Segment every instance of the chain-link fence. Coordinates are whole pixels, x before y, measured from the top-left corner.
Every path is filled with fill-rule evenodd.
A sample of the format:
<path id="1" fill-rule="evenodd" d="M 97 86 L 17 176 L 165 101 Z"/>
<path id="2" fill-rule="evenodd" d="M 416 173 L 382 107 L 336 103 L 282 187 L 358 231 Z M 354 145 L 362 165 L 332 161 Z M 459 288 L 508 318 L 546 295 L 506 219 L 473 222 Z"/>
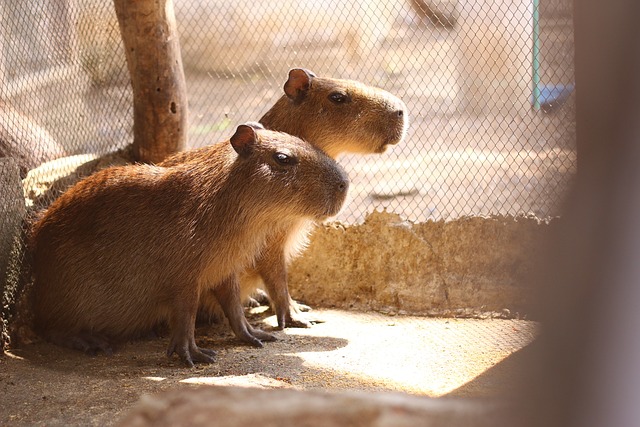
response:
<path id="1" fill-rule="evenodd" d="M 189 94 L 190 120 L 189 145 L 198 146 L 226 139 L 238 123 L 260 118 L 280 96 L 288 68 L 301 65 L 319 75 L 356 79 L 388 90 L 406 101 L 412 122 L 406 141 L 382 156 L 345 156 L 342 160 L 353 181 L 353 200 L 341 218 L 357 222 L 374 207 L 384 206 L 413 220 L 452 218 L 459 215 L 532 212 L 542 216 L 554 215 L 557 201 L 575 166 L 572 90 L 573 74 L 572 24 L 570 2 L 561 0 L 481 0 L 391 0 L 345 1 L 279 0 L 259 2 L 232 2 L 224 0 L 175 0 Z M 131 141 L 131 100 L 126 66 L 113 5 L 107 1 L 45 1 L 31 4 L 14 0 L 3 0 L 1 34 L 3 57 L 1 66 L 4 132 L 21 138 L 33 159 L 28 169 L 49 158 L 82 153 L 103 153 L 125 145 Z M 26 129 L 40 134 L 23 136 Z"/>
<path id="2" fill-rule="evenodd" d="M 269 0 L 262 1 L 200 0 L 174 0 L 189 98 L 189 146 L 200 146 L 229 138 L 237 124 L 258 119 L 280 98 L 289 68 L 304 67 L 321 76 L 353 79 L 385 89 L 402 99 L 409 109 L 410 125 L 405 141 L 382 155 L 344 155 L 339 159 L 351 177 L 351 202 L 338 219 L 357 223 L 375 208 L 386 208 L 414 221 L 450 219 L 465 215 L 534 213 L 541 217 L 557 215 L 559 202 L 576 168 L 573 86 L 573 37 L 571 1 L 565 0 Z M 0 156 L 13 158 L 13 166 L 2 169 L 0 196 L 3 204 L 0 221 L 2 258 L 9 259 L 14 230 L 11 215 L 13 191 L 6 183 L 22 178 L 25 186 L 64 164 L 67 168 L 132 142 L 132 99 L 123 49 L 113 4 L 106 0 L 44 0 L 36 2 L 0 0 Z M 46 162 L 72 156 L 72 161 Z"/>
<path id="3" fill-rule="evenodd" d="M 223 139 L 236 124 L 260 117 L 281 95 L 288 67 L 303 66 L 321 75 L 353 78 L 386 89 L 406 101 L 412 123 L 405 143 L 380 156 L 347 155 L 341 158 L 352 179 L 352 201 L 339 219 L 358 222 L 372 209 L 382 206 L 411 220 L 450 219 L 463 215 L 531 212 L 543 217 L 556 214 L 558 201 L 575 167 L 573 104 L 573 58 L 571 2 L 564 0 L 501 0 L 419 0 L 315 1 L 311 0 L 251 2 L 184 0 L 175 3 L 189 88 L 191 115 L 190 142 L 196 146 Z"/>

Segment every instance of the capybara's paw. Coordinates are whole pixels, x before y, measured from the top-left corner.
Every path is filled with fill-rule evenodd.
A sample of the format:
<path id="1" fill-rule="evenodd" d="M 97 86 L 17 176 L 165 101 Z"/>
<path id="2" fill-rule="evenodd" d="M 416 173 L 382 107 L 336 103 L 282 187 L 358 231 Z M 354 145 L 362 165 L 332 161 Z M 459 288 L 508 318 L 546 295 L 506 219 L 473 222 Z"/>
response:
<path id="1" fill-rule="evenodd" d="M 257 348 L 262 348 L 263 344 L 260 339 L 252 335 L 251 333 L 247 332 L 247 334 L 243 334 L 242 336 L 238 336 L 239 339 L 245 343 Z"/>
<path id="2" fill-rule="evenodd" d="M 286 317 L 284 326 L 280 325 L 281 330 L 283 327 L 290 328 L 310 328 L 313 324 L 308 320 L 303 315 L 299 314 L 297 315 L 291 315 Z"/>
<path id="3" fill-rule="evenodd" d="M 315 316 L 311 316 L 300 313 L 296 314 L 292 314 L 286 318 L 285 327 L 290 328 L 308 328 L 315 324 L 320 323 L 324 323 L 324 320 Z"/>
<path id="4" fill-rule="evenodd" d="M 214 350 L 196 347 L 190 350 L 192 361 L 200 363 L 211 363 L 215 362 L 216 353 Z"/>
<path id="5" fill-rule="evenodd" d="M 264 290 L 260 289 L 256 289 L 253 295 L 252 296 L 253 300 L 257 302 L 259 304 L 265 306 L 269 306 L 270 302 L 269 298 L 267 294 Z"/>
<path id="6" fill-rule="evenodd" d="M 303 312 L 308 312 L 312 310 L 313 309 L 309 306 L 305 304 L 303 304 L 299 302 L 293 301 L 293 303 L 297 308 L 298 311 Z"/>
<path id="7" fill-rule="evenodd" d="M 257 328 L 252 328 L 251 330 L 251 334 L 256 338 L 262 341 L 275 341 L 278 339 L 274 335 Z"/>
<path id="8" fill-rule="evenodd" d="M 264 306 L 269 306 L 270 302 L 269 298 L 265 291 L 260 289 L 256 289 L 253 294 L 246 299 L 243 304 L 244 307 L 253 308 Z"/>
<path id="9" fill-rule="evenodd" d="M 201 363 L 211 363 L 215 362 L 216 351 L 209 349 L 200 348 L 195 345 L 189 345 L 187 344 L 179 345 L 173 341 L 167 350 L 167 356 L 170 357 L 175 353 L 179 356 L 180 360 L 188 367 L 194 367 L 194 362 Z"/>
<path id="10" fill-rule="evenodd" d="M 94 356 L 101 352 L 107 355 L 113 355 L 114 350 L 111 344 L 107 338 L 98 335 L 94 335 L 86 333 L 81 333 L 76 335 L 63 337 L 56 337 L 53 341 L 63 345 L 83 352 L 89 355 Z"/>
<path id="11" fill-rule="evenodd" d="M 255 299 L 251 297 L 248 297 L 246 301 L 244 303 L 244 307 L 253 308 L 261 307 L 259 306 L 262 304 Z"/>
<path id="12" fill-rule="evenodd" d="M 292 328 L 308 328 L 317 323 L 323 323 L 323 320 L 315 316 L 302 312 L 312 310 L 309 306 L 292 301 L 288 308 L 288 312 L 285 314 L 284 319 L 278 319 L 278 324 L 281 330 L 283 327 Z"/>

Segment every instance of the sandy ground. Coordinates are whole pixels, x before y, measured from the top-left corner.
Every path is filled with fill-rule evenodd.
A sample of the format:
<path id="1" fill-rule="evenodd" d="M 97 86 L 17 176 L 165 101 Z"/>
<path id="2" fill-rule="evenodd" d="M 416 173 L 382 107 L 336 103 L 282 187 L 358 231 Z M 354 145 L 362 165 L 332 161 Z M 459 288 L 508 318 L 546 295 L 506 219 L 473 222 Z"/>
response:
<path id="1" fill-rule="evenodd" d="M 526 348 L 536 337 L 537 323 L 523 320 L 496 320 L 444 319 L 392 316 L 331 310 L 317 310 L 312 313 L 326 322 L 307 329 L 291 329 L 276 333 L 278 340 L 259 349 L 241 345 L 224 326 L 209 326 L 198 328 L 197 337 L 198 344 L 218 350 L 217 362 L 210 365 L 199 365 L 192 369 L 184 368 L 177 359 L 169 359 L 163 355 L 168 339 L 162 338 L 126 344 L 112 356 L 88 356 L 41 342 L 14 349 L 0 359 L 0 425 L 108 425 L 118 420 L 142 395 L 199 384 L 230 385 L 248 385 L 262 387 L 293 387 L 301 389 L 386 391 L 398 391 L 427 396 L 505 397 L 512 394 L 526 370 Z M 254 313 L 251 320 L 269 329 L 275 318 Z"/>

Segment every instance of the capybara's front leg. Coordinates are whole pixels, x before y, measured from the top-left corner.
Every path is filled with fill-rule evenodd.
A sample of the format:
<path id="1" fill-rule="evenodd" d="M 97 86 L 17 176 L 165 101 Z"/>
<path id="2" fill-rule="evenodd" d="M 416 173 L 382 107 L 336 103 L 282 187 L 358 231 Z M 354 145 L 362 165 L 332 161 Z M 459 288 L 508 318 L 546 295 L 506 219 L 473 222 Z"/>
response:
<path id="1" fill-rule="evenodd" d="M 264 283 L 272 303 L 276 316 L 279 330 L 288 327 L 308 328 L 313 324 L 321 321 L 309 318 L 302 313 L 305 307 L 308 311 L 310 308 L 306 306 L 301 306 L 291 298 L 288 290 L 287 269 L 286 261 L 282 248 L 275 245 L 265 250 L 256 261 L 256 268 Z"/>
<path id="2" fill-rule="evenodd" d="M 246 319 L 240 297 L 240 289 L 237 276 L 233 275 L 215 287 L 213 292 L 223 310 L 236 337 L 249 344 L 256 347 L 263 347 L 262 341 L 272 341 L 277 340 L 275 336 L 259 329 L 253 328 Z"/>
<path id="3" fill-rule="evenodd" d="M 312 314 L 304 313 L 311 310 L 311 307 L 297 302 L 289 296 L 289 301 L 286 307 L 285 316 L 285 327 L 290 328 L 307 328 L 318 323 L 324 323 L 325 321 Z"/>
<path id="4" fill-rule="evenodd" d="M 198 347 L 195 342 L 195 320 L 197 309 L 198 298 L 195 292 L 193 296 L 180 295 L 174 302 L 170 320 L 171 337 L 167 353 L 169 357 L 174 353 L 178 354 L 179 358 L 189 367 L 194 367 L 194 362 L 209 363 L 214 363 L 215 351 Z"/>

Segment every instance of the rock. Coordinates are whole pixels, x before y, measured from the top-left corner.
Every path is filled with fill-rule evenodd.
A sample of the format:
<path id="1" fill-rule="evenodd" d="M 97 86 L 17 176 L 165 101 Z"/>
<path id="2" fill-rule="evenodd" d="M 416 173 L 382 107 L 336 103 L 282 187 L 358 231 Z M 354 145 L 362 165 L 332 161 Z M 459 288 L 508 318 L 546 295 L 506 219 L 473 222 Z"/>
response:
<path id="1" fill-rule="evenodd" d="M 70 187 L 82 179 L 102 169 L 112 166 L 121 166 L 134 162 L 130 145 L 120 150 L 100 156 L 92 154 L 85 154 L 65 157 L 45 163 L 30 171 L 23 180 L 23 187 L 27 206 L 39 209 L 45 207 Z"/>
<path id="2" fill-rule="evenodd" d="M 357 426 L 396 427 L 422 426 L 477 427 L 507 425 L 517 425 L 514 418 L 510 423 L 508 406 L 484 400 L 440 399 L 413 396 L 397 393 L 376 393 L 350 392 L 332 393 L 317 391 L 303 391 L 288 389 L 275 389 L 267 390 L 238 387 L 202 387 L 188 390 L 174 390 L 158 396 L 145 396 L 118 425 L 122 427 L 165 426 L 202 426 L 235 427 L 255 425 L 262 427 L 333 427 Z"/>
<path id="3" fill-rule="evenodd" d="M 385 212 L 371 212 L 363 223 L 340 228 L 329 224 L 319 227 L 312 233 L 309 246 L 303 256 L 293 261 L 289 271 L 289 284 L 292 297 L 313 306 L 335 307 L 367 311 L 404 312 L 414 315 L 485 317 L 483 311 L 494 317 L 494 313 L 508 313 L 512 317 L 531 314 L 535 287 L 526 279 L 535 266 L 541 242 L 553 232 L 556 221 L 548 223 L 534 217 L 518 216 L 463 217 L 450 221 L 427 221 L 419 224 L 404 220 L 398 215 Z"/>
<path id="4" fill-rule="evenodd" d="M 4 102 L 0 102 L 0 157 L 7 157 L 14 158 L 19 166 L 20 175 L 23 179 L 28 171 L 38 166 L 42 163 L 66 155 L 63 147 L 42 127 L 30 118 L 22 114 Z"/>

